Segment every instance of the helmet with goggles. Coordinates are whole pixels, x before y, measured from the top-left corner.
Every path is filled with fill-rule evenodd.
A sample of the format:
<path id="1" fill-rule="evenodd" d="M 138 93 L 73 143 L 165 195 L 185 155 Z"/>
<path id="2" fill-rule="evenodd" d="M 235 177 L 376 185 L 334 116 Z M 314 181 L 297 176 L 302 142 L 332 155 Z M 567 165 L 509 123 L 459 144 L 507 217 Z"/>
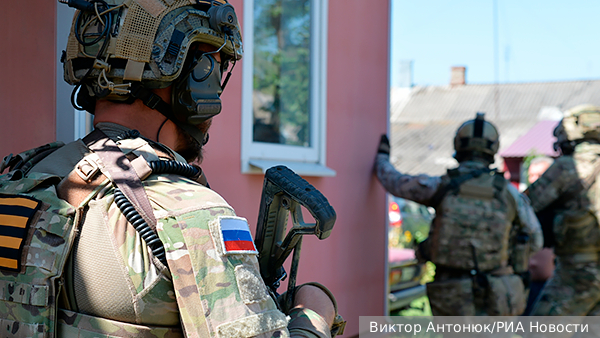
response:
<path id="1" fill-rule="evenodd" d="M 459 162 L 476 158 L 483 160 L 488 163 L 494 162 L 494 156 L 498 150 L 499 146 L 499 133 L 494 125 L 484 119 L 484 113 L 478 112 L 475 119 L 466 121 L 457 129 L 454 140 L 455 157 Z"/>
<path id="2" fill-rule="evenodd" d="M 600 107 L 589 104 L 582 104 L 574 107 L 566 111 L 563 118 L 554 130 L 553 134 L 556 138 L 555 147 L 556 150 L 561 149 L 563 154 L 569 154 L 573 152 L 575 146 L 582 141 L 587 140 L 591 140 L 600 141 Z"/>
<path id="3" fill-rule="evenodd" d="M 234 8 L 225 0 L 59 0 L 79 9 L 75 14 L 66 50 L 63 54 L 64 78 L 69 84 L 76 85 L 72 97 L 73 105 L 93 113 L 96 99 L 131 102 L 139 98 L 148 106 L 159 111 L 189 133 L 200 142 L 203 138 L 194 127 L 221 111 L 220 95 L 237 60 L 241 59 L 243 53 L 240 29 Z M 172 101 L 170 106 L 150 91 L 153 89 L 165 88 L 172 85 Z M 193 48 L 198 43 L 212 45 L 215 51 L 207 52 Z M 221 63 L 212 54 L 220 53 Z M 222 74 L 228 70 L 228 76 L 222 81 Z"/>

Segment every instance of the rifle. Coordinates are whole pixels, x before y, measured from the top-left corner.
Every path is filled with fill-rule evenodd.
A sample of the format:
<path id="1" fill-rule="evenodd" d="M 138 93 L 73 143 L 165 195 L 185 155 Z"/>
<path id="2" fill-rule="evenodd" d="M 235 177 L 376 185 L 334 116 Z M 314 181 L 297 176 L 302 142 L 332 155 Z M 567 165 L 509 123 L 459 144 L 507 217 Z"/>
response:
<path id="1" fill-rule="evenodd" d="M 301 248 L 302 236 L 306 234 L 315 234 L 321 241 L 329 236 L 333 228 L 336 218 L 335 212 L 325 197 L 309 183 L 285 166 L 275 166 L 267 170 L 265 174 L 255 239 L 261 275 L 269 289 L 272 297 L 276 300 L 278 286 L 287 276 L 283 264 L 293 250 L 294 251 L 290 271 L 287 296 L 283 302 L 287 310 L 291 309 Z M 315 219 L 315 223 L 305 223 L 302 214 L 302 207 L 306 208 Z M 288 214 L 292 214 L 292 227 L 287 233 Z"/>

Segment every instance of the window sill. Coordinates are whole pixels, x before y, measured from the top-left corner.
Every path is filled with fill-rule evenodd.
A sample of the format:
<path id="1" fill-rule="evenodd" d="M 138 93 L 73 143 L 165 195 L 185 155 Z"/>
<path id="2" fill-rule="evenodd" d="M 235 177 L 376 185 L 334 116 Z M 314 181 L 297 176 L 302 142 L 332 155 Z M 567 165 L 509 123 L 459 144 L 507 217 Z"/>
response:
<path id="1" fill-rule="evenodd" d="M 244 166 L 245 170 L 242 170 L 243 173 L 254 174 L 265 173 L 267 169 L 277 165 L 285 165 L 297 174 L 301 176 L 328 177 L 333 177 L 336 175 L 336 171 L 320 164 L 290 161 L 260 160 L 250 159 Z"/>

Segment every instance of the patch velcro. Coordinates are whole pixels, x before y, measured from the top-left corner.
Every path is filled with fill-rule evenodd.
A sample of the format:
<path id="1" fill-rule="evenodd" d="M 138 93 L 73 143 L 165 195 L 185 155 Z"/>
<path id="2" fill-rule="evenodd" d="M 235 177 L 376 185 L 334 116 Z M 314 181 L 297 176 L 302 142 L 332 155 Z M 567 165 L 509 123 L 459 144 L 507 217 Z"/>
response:
<path id="1" fill-rule="evenodd" d="M 253 241 L 249 226 L 246 219 L 237 217 L 221 217 L 218 218 L 222 241 L 223 254 L 256 254 L 258 253 Z"/>
<path id="2" fill-rule="evenodd" d="M 32 220 L 42 203 L 38 200 L 28 196 L 0 194 L 0 270 L 21 271 L 21 258 L 23 249 L 30 225 Z"/>

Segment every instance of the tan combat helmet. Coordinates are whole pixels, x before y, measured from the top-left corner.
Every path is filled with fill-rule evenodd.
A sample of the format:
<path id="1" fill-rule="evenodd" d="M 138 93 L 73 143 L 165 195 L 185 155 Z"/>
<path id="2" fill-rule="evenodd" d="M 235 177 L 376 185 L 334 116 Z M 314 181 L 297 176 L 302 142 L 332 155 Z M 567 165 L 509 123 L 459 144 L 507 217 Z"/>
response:
<path id="1" fill-rule="evenodd" d="M 583 104 L 573 107 L 565 112 L 563 118 L 554 130 L 553 134 L 557 139 L 554 145 L 555 151 L 560 148 L 563 154 L 571 154 L 578 143 L 584 140 L 595 140 L 600 141 L 600 107 L 589 104 Z"/>
<path id="2" fill-rule="evenodd" d="M 69 84 L 76 85 L 72 97 L 73 105 L 93 113 L 96 99 L 130 102 L 139 98 L 148 106 L 159 111 L 190 133 L 196 128 L 184 128 L 184 125 L 195 125 L 221 112 L 219 96 L 228 79 L 221 83 L 221 75 L 232 68 L 236 61 L 241 59 L 243 52 L 240 28 L 234 8 L 225 0 L 58 0 L 77 8 L 73 21 L 66 49 L 63 53 L 64 77 Z M 173 90 L 172 107 L 153 96 L 150 90 L 175 85 L 185 77 L 194 77 L 195 82 L 205 81 L 213 71 L 217 75 L 211 76 L 206 87 L 210 87 L 213 103 L 202 105 L 203 100 L 190 98 L 196 91 L 190 91 L 185 83 Z M 211 45 L 221 53 L 221 63 L 216 62 L 214 57 L 195 57 L 191 63 L 189 58 L 197 53 L 188 53 L 193 43 L 205 43 Z"/>
<path id="3" fill-rule="evenodd" d="M 488 163 L 492 163 L 495 155 L 499 148 L 499 133 L 494 125 L 484 119 L 484 113 L 478 112 L 475 119 L 466 121 L 457 129 L 454 140 L 455 158 L 460 162 L 472 159 L 482 159 Z"/>

